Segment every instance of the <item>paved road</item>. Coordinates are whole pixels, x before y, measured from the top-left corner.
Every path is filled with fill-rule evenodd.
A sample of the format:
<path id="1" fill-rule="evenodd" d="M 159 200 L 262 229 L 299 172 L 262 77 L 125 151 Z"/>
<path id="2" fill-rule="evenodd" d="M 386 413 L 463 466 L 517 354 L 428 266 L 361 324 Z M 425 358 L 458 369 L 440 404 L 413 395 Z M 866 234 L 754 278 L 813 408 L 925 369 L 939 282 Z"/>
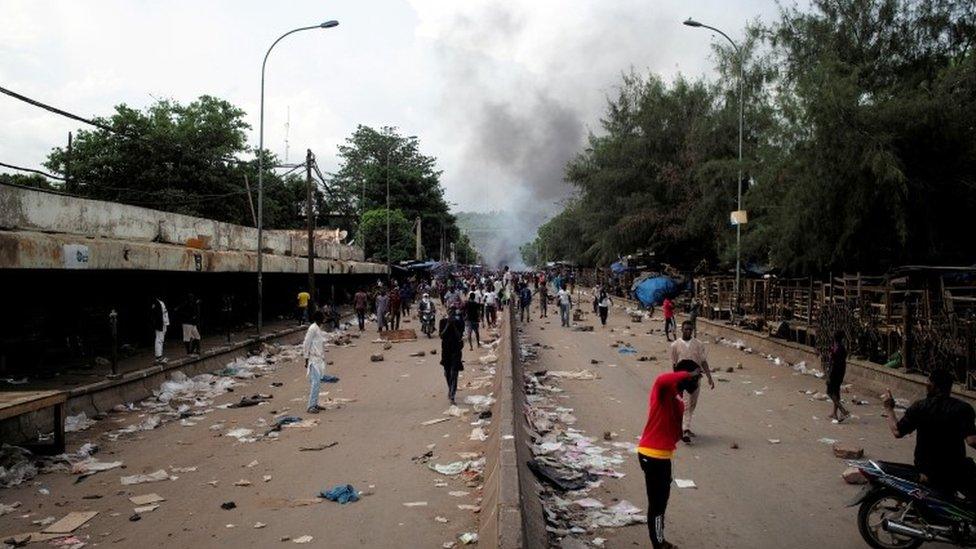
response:
<path id="1" fill-rule="evenodd" d="M 267 547 L 279 545 L 281 537 L 313 536 L 313 547 L 440 547 L 464 532 L 478 531 L 475 511 L 458 509 L 458 505 L 479 505 L 479 485 L 469 487 L 462 479 L 442 476 L 410 460 L 434 444 L 434 463 L 457 462 L 459 452 L 483 452 L 483 443 L 469 440 L 471 416 L 423 427 L 422 421 L 445 417 L 442 413 L 448 406 L 441 365 L 429 352 L 440 347 L 438 339 L 399 343 L 384 352 L 371 330 L 349 347 L 329 348 L 330 373 L 341 377 L 340 384 L 322 384 L 322 396 L 355 399 L 342 407 L 313 416 L 304 413 L 307 384 L 300 360 L 279 364 L 276 371 L 215 398 L 214 405 L 226 404 L 255 393 L 273 393 L 273 400 L 263 405 L 236 409 L 216 409 L 191 427 L 172 422 L 128 440 L 108 441 L 100 433 L 145 420 L 139 413 L 112 414 L 89 430 L 69 435 L 69 452 L 91 440 L 103 447 L 96 457 L 104 461 L 122 460 L 127 468 L 101 472 L 76 485 L 74 476 L 64 473 L 44 474 L 16 488 L 0 489 L 0 503 L 22 502 L 20 509 L 0 518 L 0 537 L 38 530 L 30 521 L 90 509 L 101 513 L 76 533 L 92 545 L 127 547 Z M 277 441 L 240 442 L 223 434 L 237 426 L 262 431 L 276 414 L 285 411 L 321 422 L 313 428 L 284 429 Z M 344 507 L 330 502 L 294 507 L 294 500 L 313 498 L 322 490 L 343 482 L 374 493 Z M 197 467 L 196 472 L 174 473 L 178 480 L 122 487 L 119 476 L 151 472 L 172 467 Z M 139 522 L 129 522 L 134 507 L 127 497 L 153 492 L 167 499 L 157 510 L 144 514 Z M 484 374 L 474 359 L 485 352 L 475 351 L 461 379 L 460 398 L 470 394 L 487 394 L 489 387 L 472 392 L 464 383 Z M 339 445 L 320 451 L 299 451 L 299 447 L 334 442 Z M 369 362 L 369 354 L 383 351 L 386 361 Z M 225 512 L 220 505 L 233 500 L 238 508 Z M 404 507 L 405 502 L 427 501 L 427 506 Z M 423 358 L 411 358 L 410 353 L 423 350 L 429 354 Z M 251 481 L 250 487 L 234 486 L 241 479 Z M 267 525 L 259 530 L 252 527 L 259 521 Z M 216 431 L 209 428 L 218 423 L 225 426 Z M 41 487 L 50 491 L 50 495 L 39 494 Z M 469 494 L 452 496 L 451 490 Z"/>
<path id="2" fill-rule="evenodd" d="M 860 488 L 845 484 L 840 475 L 846 466 L 820 438 L 828 438 L 864 447 L 867 456 L 910 463 L 915 437 L 896 441 L 887 430 L 876 395 L 865 396 L 871 404 L 851 407 L 857 418 L 838 426 L 823 418 L 831 411 L 828 403 L 813 400 L 800 391 L 824 391 L 823 381 L 774 364 L 761 357 L 719 344 L 704 336 L 711 366 L 723 369 L 714 392 L 704 385 L 693 429 L 700 435 L 693 446 L 680 445 L 674 463 L 674 477 L 694 480 L 698 489 L 672 489 L 667 518 L 668 539 L 682 547 L 738 548 L 743 547 L 866 547 L 856 530 L 856 510 L 844 507 L 847 500 L 857 494 Z M 598 438 L 606 431 L 616 432 L 620 441 L 636 442 L 646 419 L 648 392 L 656 375 L 670 368 L 660 314 L 650 322 L 630 323 L 622 307 L 613 308 L 608 328 L 602 329 L 592 314 L 582 323 L 597 325 L 595 332 L 583 333 L 561 328 L 557 317 L 520 325 L 526 342 L 552 346 L 539 349 L 539 360 L 528 366 L 529 371 L 591 369 L 601 377 L 596 380 L 561 380 L 560 385 L 565 391 L 563 405 L 574 409 L 579 422 L 575 426 Z M 606 502 L 614 498 L 626 499 L 646 509 L 643 479 L 636 457 L 629 456 L 621 470 L 627 476 L 607 481 L 590 495 Z M 600 530 L 609 547 L 649 546 L 645 525 Z M 636 347 L 638 355 L 623 355 L 609 345 L 619 340 Z M 743 369 L 724 374 L 725 368 L 741 362 Z M 657 361 L 637 362 L 640 355 L 656 356 Z M 780 444 L 771 444 L 768 439 L 780 439 Z M 591 366 L 591 358 L 602 362 Z"/>

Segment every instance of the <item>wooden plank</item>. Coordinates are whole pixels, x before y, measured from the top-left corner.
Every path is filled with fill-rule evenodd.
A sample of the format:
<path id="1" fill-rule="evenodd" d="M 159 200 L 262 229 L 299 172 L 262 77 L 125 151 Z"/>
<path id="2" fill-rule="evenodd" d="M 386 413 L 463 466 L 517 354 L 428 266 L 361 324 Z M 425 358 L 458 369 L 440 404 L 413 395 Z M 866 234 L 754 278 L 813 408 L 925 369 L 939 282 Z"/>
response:
<path id="1" fill-rule="evenodd" d="M 65 403 L 67 399 L 67 393 L 62 391 L 2 391 L 0 395 L 0 420 L 10 418 Z"/>
<path id="2" fill-rule="evenodd" d="M 71 512 L 63 518 L 43 530 L 42 533 L 53 534 L 59 534 L 70 533 L 78 528 L 96 516 L 99 513 L 96 511 L 89 511 L 85 512 Z"/>

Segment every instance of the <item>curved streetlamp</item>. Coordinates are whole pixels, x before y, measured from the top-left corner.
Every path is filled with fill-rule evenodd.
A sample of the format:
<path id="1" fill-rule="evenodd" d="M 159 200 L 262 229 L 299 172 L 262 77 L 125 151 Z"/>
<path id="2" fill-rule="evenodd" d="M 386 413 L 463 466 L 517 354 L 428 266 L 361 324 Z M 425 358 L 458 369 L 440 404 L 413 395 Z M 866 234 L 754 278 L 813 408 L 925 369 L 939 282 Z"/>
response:
<path id="1" fill-rule="evenodd" d="M 297 28 L 283 34 L 274 41 L 267 51 L 262 62 L 261 77 L 260 106 L 259 139 L 258 159 L 259 163 L 258 186 L 257 228 L 258 232 L 257 262 L 258 312 L 257 327 L 257 332 L 260 337 L 263 323 L 263 151 L 264 107 L 265 73 L 266 64 L 271 51 L 281 40 L 290 35 L 301 31 L 317 29 L 325 29 L 338 26 L 338 21 L 330 20 L 317 25 Z"/>
<path id="2" fill-rule="evenodd" d="M 709 29 L 722 35 L 733 47 L 738 59 L 739 69 L 739 121 L 738 144 L 738 173 L 737 210 L 742 211 L 742 179 L 743 123 L 743 62 L 742 53 L 738 45 L 725 33 L 719 29 L 699 22 L 689 17 L 683 24 L 690 27 L 697 27 Z M 735 309 L 739 307 L 740 299 L 741 247 L 741 219 L 736 225 L 736 274 L 734 291 L 735 295 Z M 736 310 L 731 313 L 734 319 Z"/>

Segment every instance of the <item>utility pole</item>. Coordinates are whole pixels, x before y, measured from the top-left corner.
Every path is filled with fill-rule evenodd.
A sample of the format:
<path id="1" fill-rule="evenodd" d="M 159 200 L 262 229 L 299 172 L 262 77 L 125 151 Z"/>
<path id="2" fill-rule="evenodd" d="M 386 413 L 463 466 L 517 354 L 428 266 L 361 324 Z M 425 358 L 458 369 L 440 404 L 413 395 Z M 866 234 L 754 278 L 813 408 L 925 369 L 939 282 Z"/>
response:
<path id="1" fill-rule="evenodd" d="M 386 256 L 388 269 L 388 283 L 392 275 L 391 241 L 390 236 L 390 153 L 391 151 L 389 145 L 388 147 L 386 161 L 386 248 L 387 252 Z"/>
<path id="2" fill-rule="evenodd" d="M 421 245 L 422 232 L 421 225 L 421 218 L 419 215 L 416 219 L 416 226 L 415 259 L 418 261 L 422 260 Z"/>
<path id="3" fill-rule="evenodd" d="M 313 157 L 312 151 L 307 148 L 306 161 L 307 189 L 306 211 L 307 223 L 307 246 L 308 268 L 308 281 L 309 293 L 313 300 L 313 303 L 317 302 L 315 290 L 314 261 L 315 254 L 314 241 L 314 216 L 311 168 Z"/>

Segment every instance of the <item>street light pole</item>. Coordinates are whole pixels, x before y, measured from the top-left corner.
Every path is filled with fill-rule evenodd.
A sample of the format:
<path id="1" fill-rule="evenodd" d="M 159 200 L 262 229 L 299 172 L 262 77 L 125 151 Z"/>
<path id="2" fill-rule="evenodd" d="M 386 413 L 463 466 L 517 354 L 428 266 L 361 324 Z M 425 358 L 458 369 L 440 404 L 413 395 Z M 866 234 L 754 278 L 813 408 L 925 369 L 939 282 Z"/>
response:
<path id="1" fill-rule="evenodd" d="M 738 59 L 739 71 L 739 110 L 738 155 L 737 204 L 737 210 L 741 212 L 742 208 L 743 128 L 744 111 L 743 113 L 744 98 L 743 77 L 743 66 L 744 62 L 740 48 L 726 33 L 716 28 L 689 18 L 683 24 L 687 26 L 705 28 L 717 32 L 727 40 L 732 46 Z M 735 296 L 735 302 L 732 313 L 733 319 L 740 303 L 741 250 L 741 219 L 736 224 L 736 272 L 734 292 Z"/>
<path id="2" fill-rule="evenodd" d="M 263 160 L 264 154 L 263 143 L 264 121 L 265 71 L 268 58 L 272 50 L 282 39 L 294 33 L 307 30 L 332 28 L 338 26 L 338 21 L 330 20 L 319 25 L 297 28 L 283 34 L 274 41 L 267 51 L 263 59 L 261 73 L 258 162 L 259 166 L 258 179 L 258 185 L 257 228 L 258 232 L 257 253 L 257 284 L 258 302 L 257 335 L 261 335 L 263 320 Z"/>

